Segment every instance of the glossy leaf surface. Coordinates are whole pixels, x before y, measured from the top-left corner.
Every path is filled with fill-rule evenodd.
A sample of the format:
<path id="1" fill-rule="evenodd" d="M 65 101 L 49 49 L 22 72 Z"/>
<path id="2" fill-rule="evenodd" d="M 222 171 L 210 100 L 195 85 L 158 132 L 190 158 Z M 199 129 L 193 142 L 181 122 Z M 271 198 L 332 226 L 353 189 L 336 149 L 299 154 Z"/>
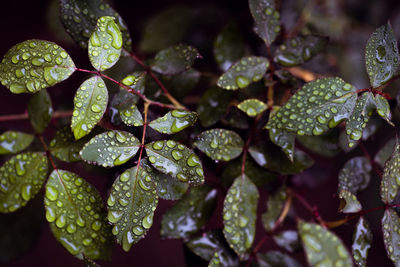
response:
<path id="1" fill-rule="evenodd" d="M 247 99 L 238 104 L 237 106 L 241 111 L 245 112 L 248 116 L 253 117 L 254 117 L 260 114 L 266 110 L 267 109 L 267 105 L 263 102 L 257 99 Z"/>
<path id="2" fill-rule="evenodd" d="M 295 267 L 301 267 L 302 265 L 295 260 L 295 259 L 290 256 L 279 251 L 269 251 L 266 253 L 258 253 L 257 256 L 257 261 L 260 267 L 288 267 L 286 266 Z"/>
<path id="3" fill-rule="evenodd" d="M 371 178 L 371 173 L 372 167 L 369 161 L 366 157 L 354 157 L 347 161 L 340 171 L 338 179 L 339 181 L 338 190 L 347 190 L 355 194 L 356 193 L 363 190 L 367 187 L 369 183 Z"/>
<path id="4" fill-rule="evenodd" d="M 340 132 L 336 131 L 328 132 L 319 136 L 296 136 L 296 139 L 300 142 L 302 146 L 315 153 L 322 156 L 327 157 L 333 157 L 341 152 L 339 145 L 339 133 Z M 347 140 L 346 136 L 343 140 Z M 346 144 L 346 149 L 349 146 Z"/>
<path id="5" fill-rule="evenodd" d="M 112 123 L 120 122 L 119 119 L 121 119 L 124 124 L 128 126 L 133 126 L 137 127 L 143 125 L 143 119 L 142 115 L 138 109 L 136 105 L 137 104 L 139 97 L 129 92 L 126 89 L 122 88 L 114 97 L 110 105 L 111 119 Z M 143 93 L 144 89 L 144 77 L 140 78 L 136 75 L 129 75 L 123 79 L 122 83 L 127 86 L 132 87 L 142 93 Z M 120 117 L 117 120 L 116 116 Z"/>
<path id="6" fill-rule="evenodd" d="M 358 221 L 354 230 L 353 235 L 352 254 L 357 266 L 362 267 L 362 266 L 366 266 L 368 253 L 369 249 L 370 249 L 373 238 L 373 235 L 370 229 L 370 227 L 368 223 L 364 218 L 365 217 L 361 217 Z"/>
<path id="7" fill-rule="evenodd" d="M 286 201 L 288 196 L 287 197 L 287 192 L 285 187 L 282 187 L 268 197 L 267 202 L 267 210 L 266 212 L 262 214 L 262 219 L 264 227 L 267 231 L 271 231 L 274 230 L 276 222 L 281 214 Z"/>
<path id="8" fill-rule="evenodd" d="M 399 189 L 400 185 L 400 176 L 398 175 L 400 171 L 400 145 L 396 144 L 395 149 L 390 159 L 385 163 L 383 176 L 381 182 L 381 190 L 380 194 L 381 196 L 381 200 L 385 203 L 389 204 L 395 199 Z"/>
<path id="9" fill-rule="evenodd" d="M 400 236 L 399 232 L 400 224 L 400 218 L 396 212 L 391 208 L 385 210 L 384 215 L 382 219 L 382 227 L 383 237 L 384 243 L 388 257 L 391 259 L 395 266 L 400 266 Z"/>
<path id="10" fill-rule="evenodd" d="M 0 155 L 7 154 L 11 154 L 20 152 L 26 148 L 31 144 L 34 139 L 33 135 L 15 131 L 6 131 L 0 135 Z"/>
<path id="11" fill-rule="evenodd" d="M 149 173 L 151 172 L 151 176 L 153 180 L 156 185 L 157 193 L 159 197 L 159 198 L 167 200 L 177 200 L 179 199 L 185 194 L 189 187 L 189 184 L 180 181 L 176 178 L 166 174 L 162 173 L 150 168 L 146 168 Z"/>
<path id="12" fill-rule="evenodd" d="M 340 211 L 344 213 L 354 213 L 358 212 L 362 210 L 362 207 L 356 196 L 351 192 L 347 190 L 341 190 L 339 193 L 339 197 L 341 200 L 339 208 L 339 212 Z"/>
<path id="13" fill-rule="evenodd" d="M 173 134 L 181 131 L 190 126 L 194 125 L 197 119 L 197 113 L 183 110 L 173 110 L 170 111 L 162 117 L 156 119 L 150 122 L 149 126 L 159 132 L 165 134 Z"/>
<path id="14" fill-rule="evenodd" d="M 32 96 L 29 101 L 27 106 L 29 118 L 32 125 L 35 131 L 35 132 L 42 133 L 47 127 L 51 120 L 52 115 L 53 111 L 50 95 L 48 93 L 46 89 L 44 89 L 37 93 Z"/>
<path id="15" fill-rule="evenodd" d="M 393 126 L 395 125 L 390 121 L 392 116 L 390 109 L 390 106 L 387 99 L 384 97 L 378 94 L 376 96 L 375 94 L 375 99 L 376 111 L 378 114 L 380 116 L 390 124 Z"/>
<path id="16" fill-rule="evenodd" d="M 276 9 L 274 0 L 249 0 L 250 11 L 252 15 L 255 22 L 254 27 L 254 31 L 269 47 L 274 40 L 275 40 L 279 33 L 281 29 L 280 24 L 280 14 Z"/>
<path id="17" fill-rule="evenodd" d="M 272 128 L 268 131 L 270 140 L 276 145 L 280 146 L 287 157 L 292 161 L 294 160 L 295 142 L 295 136 L 293 133 L 286 131 Z"/>
<path id="18" fill-rule="evenodd" d="M 274 235 L 273 238 L 276 244 L 281 247 L 292 253 L 296 251 L 301 248 L 301 246 L 299 238 L 297 231 L 289 230 L 285 230 L 287 231 L 283 231 L 278 234 Z"/>
<path id="19" fill-rule="evenodd" d="M 389 140 L 385 143 L 385 144 L 376 154 L 374 158 L 374 161 L 380 165 L 382 167 L 384 166 L 386 161 L 390 158 L 393 153 L 396 146 L 396 140 L 397 139 L 393 138 Z"/>

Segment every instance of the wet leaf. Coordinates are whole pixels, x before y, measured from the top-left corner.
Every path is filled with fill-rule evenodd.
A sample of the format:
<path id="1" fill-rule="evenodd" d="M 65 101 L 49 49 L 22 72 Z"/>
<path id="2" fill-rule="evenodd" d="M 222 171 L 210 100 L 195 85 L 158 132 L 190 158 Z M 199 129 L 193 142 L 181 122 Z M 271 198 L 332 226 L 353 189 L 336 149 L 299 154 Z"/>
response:
<path id="1" fill-rule="evenodd" d="M 186 238 L 195 233 L 203 227 L 208 220 L 212 213 L 216 204 L 217 191 L 207 186 L 192 187 L 190 192 L 184 195 L 182 199 L 178 200 L 175 205 L 164 214 L 161 223 L 161 235 L 170 238 Z"/>
<path id="2" fill-rule="evenodd" d="M 215 39 L 213 45 L 213 49 L 214 57 L 219 67 L 222 71 L 226 71 L 231 65 L 240 59 L 244 55 L 244 51 L 245 47 L 244 39 L 237 24 L 232 21 L 224 26 Z"/>
<path id="3" fill-rule="evenodd" d="M 299 233 L 303 243 L 308 262 L 312 266 L 319 266 L 323 265 L 328 266 L 353 266 L 352 260 L 350 255 L 345 246 L 342 242 L 335 234 L 319 225 L 314 223 L 307 223 L 302 221 L 298 221 L 298 227 Z"/>
<path id="4" fill-rule="evenodd" d="M 381 182 L 381 191 L 380 193 L 382 201 L 387 204 L 391 203 L 395 198 L 399 190 L 400 184 L 400 177 L 398 174 L 400 171 L 400 146 L 396 141 L 396 145 L 392 156 L 385 163 L 383 176 Z"/>
<path id="5" fill-rule="evenodd" d="M 35 131 L 35 132 L 42 133 L 47 127 L 51 120 L 52 115 L 53 111 L 50 95 L 48 93 L 46 89 L 45 89 L 31 96 L 27 106 L 29 118 L 32 125 Z"/>
<path id="6" fill-rule="evenodd" d="M 95 28 L 98 19 L 103 16 L 111 16 L 116 18 L 116 22 L 122 34 L 124 48 L 130 51 L 131 49 L 131 39 L 129 32 L 125 23 L 118 13 L 105 1 L 101 0 L 88 0 L 84 1 L 78 0 L 60 0 L 60 17 L 65 29 L 70 35 L 74 41 L 78 43 L 83 48 L 87 48 L 90 35 Z"/>
<path id="7" fill-rule="evenodd" d="M 373 238 L 373 235 L 371 231 L 368 222 L 363 218 L 365 217 L 360 217 L 358 221 L 354 230 L 353 235 L 352 254 L 354 259 L 357 266 L 360 267 L 366 266 L 367 260 L 368 252 L 371 246 Z"/>
<path id="8" fill-rule="evenodd" d="M 293 133 L 286 131 L 273 128 L 269 130 L 269 137 L 272 142 L 276 145 L 281 147 L 286 156 L 292 161 L 294 160 L 295 140 L 295 136 Z"/>
<path id="9" fill-rule="evenodd" d="M 34 39 L 14 45 L 5 55 L 0 66 L 0 77 L 2 85 L 6 86 L 11 92 L 16 94 L 23 93 L 34 93 L 67 79 L 75 70 L 75 65 L 70 57 L 63 48 L 52 42 Z"/>
<path id="10" fill-rule="evenodd" d="M 253 117 L 254 117 L 262 113 L 266 110 L 268 106 L 263 102 L 257 99 L 246 99 L 237 105 L 237 106 L 241 111 L 245 112 L 248 116 Z"/>
<path id="11" fill-rule="evenodd" d="M 242 138 L 238 134 L 233 131 L 224 129 L 212 129 L 203 132 L 199 135 L 194 143 L 195 148 L 196 147 L 212 159 L 215 160 L 229 161 L 237 157 L 241 154 L 243 150 L 244 142 Z"/>
<path id="12" fill-rule="evenodd" d="M 300 241 L 299 238 L 297 231 L 289 230 L 285 231 L 283 231 L 278 234 L 274 235 L 273 238 L 276 244 L 281 247 L 292 253 L 300 249 L 301 247 Z"/>
<path id="13" fill-rule="evenodd" d="M 390 23 L 387 23 L 376 30 L 370 37 L 367 43 L 366 48 L 365 56 L 366 64 L 366 68 L 371 84 L 373 88 L 379 87 L 389 81 L 393 76 L 397 74 L 399 68 L 400 62 L 400 58 L 397 43 L 397 41 Z"/>
<path id="14" fill-rule="evenodd" d="M 286 40 L 283 44 L 279 46 L 275 53 L 274 61 L 283 66 L 293 66 L 300 65 L 308 61 L 324 49 L 327 43 L 328 39 L 324 37 L 318 36 L 309 35 L 305 36 L 299 36 Z"/>
<path id="15" fill-rule="evenodd" d="M 223 216 L 224 227 L 223 232 L 227 241 L 232 249 L 238 254 L 241 259 L 245 259 L 247 253 L 251 247 L 254 241 L 256 226 L 257 210 L 257 206 L 259 195 L 257 188 L 250 179 L 244 175 L 238 177 L 228 191 L 224 201 Z"/>
<path id="16" fill-rule="evenodd" d="M 145 146 L 146 152 L 149 157 L 149 160 L 153 167 L 164 173 L 172 176 L 183 182 L 186 182 L 193 185 L 198 185 L 204 183 L 204 177 L 203 168 L 200 160 L 194 152 L 185 146 L 172 140 L 160 140 L 148 144 Z"/>
<path id="17" fill-rule="evenodd" d="M 196 58 L 201 57 L 196 48 L 185 44 L 180 44 L 178 45 L 169 47 L 161 51 L 156 54 L 154 62 L 152 66 L 152 70 L 162 74 L 173 75 L 181 73 L 189 69 L 194 63 Z"/>
<path id="18" fill-rule="evenodd" d="M 139 97 L 129 92 L 125 89 L 121 88 L 121 89 L 114 97 L 110 105 L 111 119 L 114 124 L 120 123 L 119 119 L 121 119 L 124 124 L 128 126 L 133 126 L 137 127 L 143 125 L 143 119 L 142 115 L 135 104 L 139 101 Z M 144 89 L 144 77 L 140 76 L 134 75 L 129 75 L 121 81 L 122 83 L 128 86 L 133 87 L 134 90 L 138 89 L 139 92 L 143 93 Z M 143 77 L 139 79 L 138 77 Z"/>
<path id="19" fill-rule="evenodd" d="M 169 93 L 179 100 L 184 100 L 185 97 L 189 95 L 192 91 L 198 84 L 203 73 L 193 68 L 191 68 L 186 71 L 177 75 L 160 75 L 161 80 L 166 88 L 168 88 Z"/>
<path id="20" fill-rule="evenodd" d="M 95 136 L 87 143 L 85 145 L 80 152 L 80 155 L 82 159 L 91 164 L 96 164 L 100 165 L 104 167 L 110 167 L 120 165 L 125 163 L 134 156 L 135 156 L 140 147 L 141 143 L 135 136 L 128 132 L 122 131 L 109 131 Z"/>
<path id="21" fill-rule="evenodd" d="M 48 160 L 44 153 L 40 152 L 25 152 L 27 153 L 18 154 L 7 161 L 0 168 L 0 212 L 3 213 L 13 212 L 22 207 L 39 192 L 47 176 L 48 166 Z"/>
<path id="22" fill-rule="evenodd" d="M 345 213 L 354 213 L 358 212 L 362 210 L 362 207 L 360 203 L 357 199 L 355 195 L 351 192 L 347 190 L 341 190 L 339 193 L 339 198 L 341 199 L 339 207 L 339 211 Z"/>
<path id="23" fill-rule="evenodd" d="M 154 212 L 157 206 L 158 200 L 156 189 L 156 184 L 152 176 L 152 172 L 147 172 L 147 168 L 152 168 L 143 160 L 141 160 L 141 165 L 138 169 L 138 166 L 125 170 L 114 182 L 107 202 L 108 210 L 108 219 L 114 226 L 111 232 L 115 235 L 118 242 L 125 251 L 129 251 L 132 245 L 142 239 L 153 224 L 153 220 Z"/>
<path id="24" fill-rule="evenodd" d="M 106 86 L 103 80 L 99 76 L 95 76 L 85 81 L 78 89 L 74 98 L 74 105 L 73 116 L 71 122 L 71 128 L 74 134 L 75 139 L 77 140 L 90 133 L 93 128 L 101 119 L 106 109 L 108 100 L 108 94 Z"/>
<path id="25" fill-rule="evenodd" d="M 375 100 L 376 110 L 379 116 L 380 116 L 390 124 L 393 126 L 394 126 L 392 122 L 390 121 L 392 116 L 390 109 L 390 106 L 387 99 L 384 97 L 378 94 L 376 95 L 375 96 Z"/>
<path id="26" fill-rule="evenodd" d="M 318 136 L 296 136 L 297 140 L 301 143 L 301 145 L 309 150 L 314 152 L 322 156 L 329 157 L 333 157 L 341 152 L 339 145 L 338 146 L 339 140 L 339 132 L 335 131 L 329 132 Z M 345 139 L 346 140 L 347 136 Z M 348 148 L 347 144 L 346 145 Z"/>
<path id="27" fill-rule="evenodd" d="M 15 131 L 7 131 L 0 135 L 0 155 L 7 154 L 12 154 L 20 152 L 27 148 L 32 142 L 34 140 L 34 136 L 33 135 Z"/>
<path id="28" fill-rule="evenodd" d="M 223 75 L 218 78 L 217 85 L 220 87 L 227 90 L 236 90 L 241 88 L 249 87 L 250 83 L 260 81 L 270 65 L 267 59 L 263 57 L 258 57 L 252 56 L 250 57 L 244 57 L 232 65 Z"/>
<path id="29" fill-rule="evenodd" d="M 266 253 L 258 253 L 257 256 L 257 261 L 260 267 L 301 267 L 302 265 L 298 263 L 295 259 L 290 256 L 279 251 L 269 251 Z"/>
<path id="30" fill-rule="evenodd" d="M 121 54 L 121 49 L 123 45 L 122 35 L 117 24 L 114 22 L 115 18 L 108 16 L 101 16 L 97 21 L 97 25 L 90 38 L 88 48 L 89 58 L 91 63 L 93 67 L 99 71 L 103 71 L 110 68 L 115 65 L 119 58 Z"/>
<path id="31" fill-rule="evenodd" d="M 393 209 L 389 208 L 385 210 L 384 215 L 382 219 L 382 227 L 383 237 L 384 243 L 388 257 L 391 259 L 396 266 L 400 266 L 400 237 L 399 233 L 400 223 L 400 219 L 396 212 Z"/>
<path id="32" fill-rule="evenodd" d="M 355 194 L 363 190 L 367 187 L 369 183 L 371 178 L 371 173 L 372 167 L 369 161 L 366 157 L 354 157 L 347 161 L 340 171 L 339 173 L 338 180 L 339 180 L 338 191 L 345 190 Z"/>
<path id="33" fill-rule="evenodd" d="M 273 115 L 266 126 L 267 129 L 282 129 L 295 132 L 299 135 L 319 135 L 338 125 L 342 121 L 349 118 L 354 108 L 358 96 L 353 92 L 357 91 L 355 87 L 345 82 L 340 78 L 323 78 L 312 81 L 306 84 L 291 97 L 288 102 Z"/>
<path id="34" fill-rule="evenodd" d="M 220 258 L 220 254 L 218 252 L 214 252 L 214 254 L 210 261 L 208 265 L 208 267 L 217 267 L 221 266 Z"/>
<path id="35" fill-rule="evenodd" d="M 266 212 L 262 214 L 262 219 L 264 227 L 267 231 L 271 231 L 274 230 L 276 222 L 281 214 L 286 201 L 288 196 L 285 187 L 282 187 L 274 193 L 269 196 L 267 200 L 267 210 Z"/>
<path id="36" fill-rule="evenodd" d="M 152 174 L 151 175 L 153 180 L 156 185 L 157 191 L 159 198 L 167 200 L 176 200 L 181 199 L 181 197 L 185 194 L 189 187 L 189 184 L 180 181 L 176 178 L 171 176 L 154 170 L 148 167 L 147 171 Z"/>
<path id="37" fill-rule="evenodd" d="M 280 24 L 280 14 L 276 9 L 274 0 L 249 0 L 249 5 L 251 13 L 255 22 L 254 31 L 269 47 L 275 39 L 279 33 L 281 29 Z"/>
<path id="38" fill-rule="evenodd" d="M 159 132 L 165 134 L 173 134 L 181 131 L 190 126 L 194 125 L 197 119 L 197 113 L 183 110 L 172 110 L 167 113 L 162 117 L 156 119 L 150 122 L 149 125 L 150 127 Z"/>
<path id="39" fill-rule="evenodd" d="M 98 259 L 105 260 L 109 259 L 111 255 L 112 241 L 111 227 L 107 222 L 105 209 L 102 203 L 102 199 L 96 189 L 76 174 L 63 170 L 58 169 L 52 172 L 46 184 L 45 195 L 45 200 L 46 218 L 50 225 L 51 230 L 57 240 L 73 255 L 80 259 L 83 259 L 83 254 L 90 259 Z"/>
<path id="40" fill-rule="evenodd" d="M 385 143 L 385 144 L 376 154 L 374 158 L 374 161 L 380 165 L 382 167 L 384 166 L 386 161 L 390 158 L 393 153 L 396 146 L 396 140 L 397 139 L 393 138 L 389 140 Z"/>

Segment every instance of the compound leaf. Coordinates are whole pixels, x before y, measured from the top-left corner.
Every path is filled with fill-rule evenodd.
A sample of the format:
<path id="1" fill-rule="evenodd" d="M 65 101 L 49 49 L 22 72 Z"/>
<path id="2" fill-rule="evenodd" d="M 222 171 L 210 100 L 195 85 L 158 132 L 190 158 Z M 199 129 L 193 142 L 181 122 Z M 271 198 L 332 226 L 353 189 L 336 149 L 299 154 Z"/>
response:
<path id="1" fill-rule="evenodd" d="M 31 144 L 34 139 L 34 135 L 15 131 L 7 131 L 0 135 L 0 155 L 7 154 L 12 154 L 20 152 L 25 149 Z"/>
<path id="2" fill-rule="evenodd" d="M 197 119 L 197 113 L 183 110 L 173 110 L 170 111 L 162 117 L 156 119 L 150 122 L 149 126 L 159 132 L 165 134 L 173 134 L 181 131 L 190 126 L 194 125 Z"/>
<path id="3" fill-rule="evenodd" d="M 400 266 L 400 237 L 399 233 L 400 223 L 400 219 L 396 211 L 391 208 L 385 209 L 384 215 L 382 219 L 382 227 L 383 237 L 384 243 L 388 257 L 391 259 L 396 266 Z"/>
<path id="4" fill-rule="evenodd" d="M 271 231 L 274 230 L 276 222 L 281 214 L 288 196 L 287 192 L 285 187 L 282 187 L 274 193 L 269 196 L 267 200 L 267 210 L 266 212 L 262 214 L 262 219 L 264 227 L 267 231 Z"/>
<path id="5" fill-rule="evenodd" d="M 254 117 L 262 113 L 266 110 L 268 106 L 263 102 L 257 99 L 246 99 L 237 105 L 237 106 L 241 111 L 245 112 L 248 116 L 253 117 Z"/>
<path id="6" fill-rule="evenodd" d="M 381 196 L 381 200 L 385 203 L 390 204 L 395 198 L 398 193 L 400 185 L 400 176 L 398 175 L 400 171 L 400 146 L 396 141 L 396 146 L 392 155 L 389 160 L 387 160 L 384 167 L 384 171 L 383 176 L 381 182 L 381 190 L 380 194 Z"/>
<path id="7" fill-rule="evenodd" d="M 53 111 L 50 95 L 48 93 L 46 89 L 45 89 L 31 96 L 27 106 L 29 118 L 32 125 L 35 131 L 35 132 L 42 133 L 47 127 L 51 120 L 52 115 Z"/>
<path id="8" fill-rule="evenodd" d="M 249 0 L 249 7 L 255 23 L 254 27 L 254 31 L 269 47 L 275 39 L 279 33 L 281 29 L 280 24 L 280 15 L 275 6 L 275 0 Z"/>
<path id="9" fill-rule="evenodd" d="M 373 235 L 371 231 L 368 222 L 363 218 L 365 217 L 360 217 L 357 223 L 353 233 L 352 254 L 357 266 L 361 267 L 366 266 L 367 260 L 368 252 L 371 246 L 373 238 Z"/>

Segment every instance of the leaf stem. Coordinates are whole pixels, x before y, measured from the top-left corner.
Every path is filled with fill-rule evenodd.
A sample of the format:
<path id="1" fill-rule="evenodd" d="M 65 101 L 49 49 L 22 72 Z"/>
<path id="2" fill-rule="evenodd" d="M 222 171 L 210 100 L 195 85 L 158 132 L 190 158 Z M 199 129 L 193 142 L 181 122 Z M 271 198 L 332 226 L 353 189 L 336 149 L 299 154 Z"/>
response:
<path id="1" fill-rule="evenodd" d="M 318 208 L 317 206 L 311 206 L 305 199 L 305 198 L 296 192 L 292 190 L 289 190 L 289 193 L 295 198 L 302 204 L 304 208 L 310 212 L 316 221 L 317 220 L 321 225 L 325 226 L 326 224 L 326 223 L 322 218 L 319 213 Z"/>

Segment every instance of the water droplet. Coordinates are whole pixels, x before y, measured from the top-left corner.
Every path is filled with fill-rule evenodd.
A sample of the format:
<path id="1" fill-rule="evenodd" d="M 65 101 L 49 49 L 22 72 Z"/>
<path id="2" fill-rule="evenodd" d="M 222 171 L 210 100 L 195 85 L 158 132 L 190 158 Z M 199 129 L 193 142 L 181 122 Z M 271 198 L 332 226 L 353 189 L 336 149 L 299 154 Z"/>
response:
<path id="1" fill-rule="evenodd" d="M 52 208 L 48 207 L 46 207 L 46 212 L 45 216 L 47 221 L 50 222 L 54 222 L 56 218 L 56 214 L 54 210 Z"/>
<path id="2" fill-rule="evenodd" d="M 69 224 L 66 229 L 68 233 L 72 234 L 75 233 L 77 228 L 75 224 Z"/>
<path id="3" fill-rule="evenodd" d="M 161 150 L 163 148 L 164 144 L 164 142 L 162 141 L 157 141 L 155 142 L 154 142 L 152 146 L 153 148 L 153 149 L 157 150 Z"/>
<path id="4" fill-rule="evenodd" d="M 76 220 L 77 225 L 81 227 L 84 227 L 85 225 L 85 221 L 79 216 Z"/>
<path id="5" fill-rule="evenodd" d="M 92 238 L 87 238 L 83 239 L 82 243 L 84 244 L 82 245 L 89 246 L 92 242 Z"/>
<path id="6" fill-rule="evenodd" d="M 22 186 L 21 191 L 21 195 L 24 200 L 28 201 L 32 196 L 32 186 L 28 184 L 26 184 Z"/>
<path id="7" fill-rule="evenodd" d="M 98 113 L 103 110 L 101 108 L 98 104 L 94 104 L 91 106 L 91 110 L 94 112 Z"/>
<path id="8" fill-rule="evenodd" d="M 241 227 L 245 227 L 248 223 L 249 219 L 245 216 L 240 215 L 239 218 L 239 226 Z"/>
<path id="9" fill-rule="evenodd" d="M 126 136 L 122 133 L 121 132 L 117 132 L 116 135 L 117 142 L 118 141 L 120 142 L 123 143 L 127 140 Z"/>
<path id="10" fill-rule="evenodd" d="M 108 219 L 110 222 L 115 224 L 116 223 L 122 218 L 123 214 L 122 212 L 114 211 L 109 210 L 108 215 Z"/>
<path id="11" fill-rule="evenodd" d="M 53 201 L 57 200 L 58 196 L 58 192 L 56 188 L 52 187 L 54 186 L 47 185 L 46 187 L 46 191 L 45 194 L 48 199 L 52 201 Z"/>
<path id="12" fill-rule="evenodd" d="M 107 33 L 111 35 L 112 37 L 112 43 L 111 45 L 116 49 L 121 49 L 122 45 L 122 37 L 120 31 L 118 27 L 113 21 L 109 21 L 107 24 Z"/>
<path id="13" fill-rule="evenodd" d="M 177 176 L 178 179 L 183 182 L 187 182 L 188 181 L 188 177 L 182 173 L 178 173 Z"/>
<path id="14" fill-rule="evenodd" d="M 132 228 L 132 231 L 135 235 L 139 236 L 143 234 L 144 232 L 143 228 L 140 226 L 136 226 Z"/>
<path id="15" fill-rule="evenodd" d="M 318 240 L 314 237 L 310 235 L 306 234 L 303 235 L 303 240 L 306 245 L 316 252 L 320 252 L 322 249 L 322 247 Z"/>
<path id="16" fill-rule="evenodd" d="M 63 228 L 66 224 L 66 217 L 63 213 L 62 215 L 60 215 L 57 219 L 55 223 L 58 228 Z"/>
<path id="17" fill-rule="evenodd" d="M 187 160 L 187 164 L 191 167 L 193 167 L 199 165 L 200 165 L 200 160 L 195 154 L 191 154 Z"/>
<path id="18" fill-rule="evenodd" d="M 176 146 L 176 142 L 172 140 L 168 140 L 166 143 L 169 148 L 174 148 Z"/>
<path id="19" fill-rule="evenodd" d="M 239 75 L 240 76 L 237 76 L 235 80 L 237 85 L 239 88 L 243 88 L 247 87 L 250 83 L 249 79 L 243 76 Z"/>
<path id="20" fill-rule="evenodd" d="M 152 226 L 153 222 L 153 216 L 154 215 L 150 214 L 146 216 L 145 216 L 142 221 L 142 226 L 146 229 L 148 229 Z"/>
<path id="21" fill-rule="evenodd" d="M 92 225 L 92 229 L 96 231 L 99 231 L 100 230 L 102 225 L 100 221 L 97 220 L 93 222 Z"/>
<path id="22" fill-rule="evenodd" d="M 178 161 L 183 158 L 183 154 L 178 150 L 172 150 L 172 151 L 171 153 L 173 158 L 177 161 Z"/>
<path id="23" fill-rule="evenodd" d="M 24 165 L 27 163 L 23 161 L 18 161 L 15 163 L 15 167 L 17 175 L 22 176 L 26 173 L 26 171 L 24 167 Z"/>

